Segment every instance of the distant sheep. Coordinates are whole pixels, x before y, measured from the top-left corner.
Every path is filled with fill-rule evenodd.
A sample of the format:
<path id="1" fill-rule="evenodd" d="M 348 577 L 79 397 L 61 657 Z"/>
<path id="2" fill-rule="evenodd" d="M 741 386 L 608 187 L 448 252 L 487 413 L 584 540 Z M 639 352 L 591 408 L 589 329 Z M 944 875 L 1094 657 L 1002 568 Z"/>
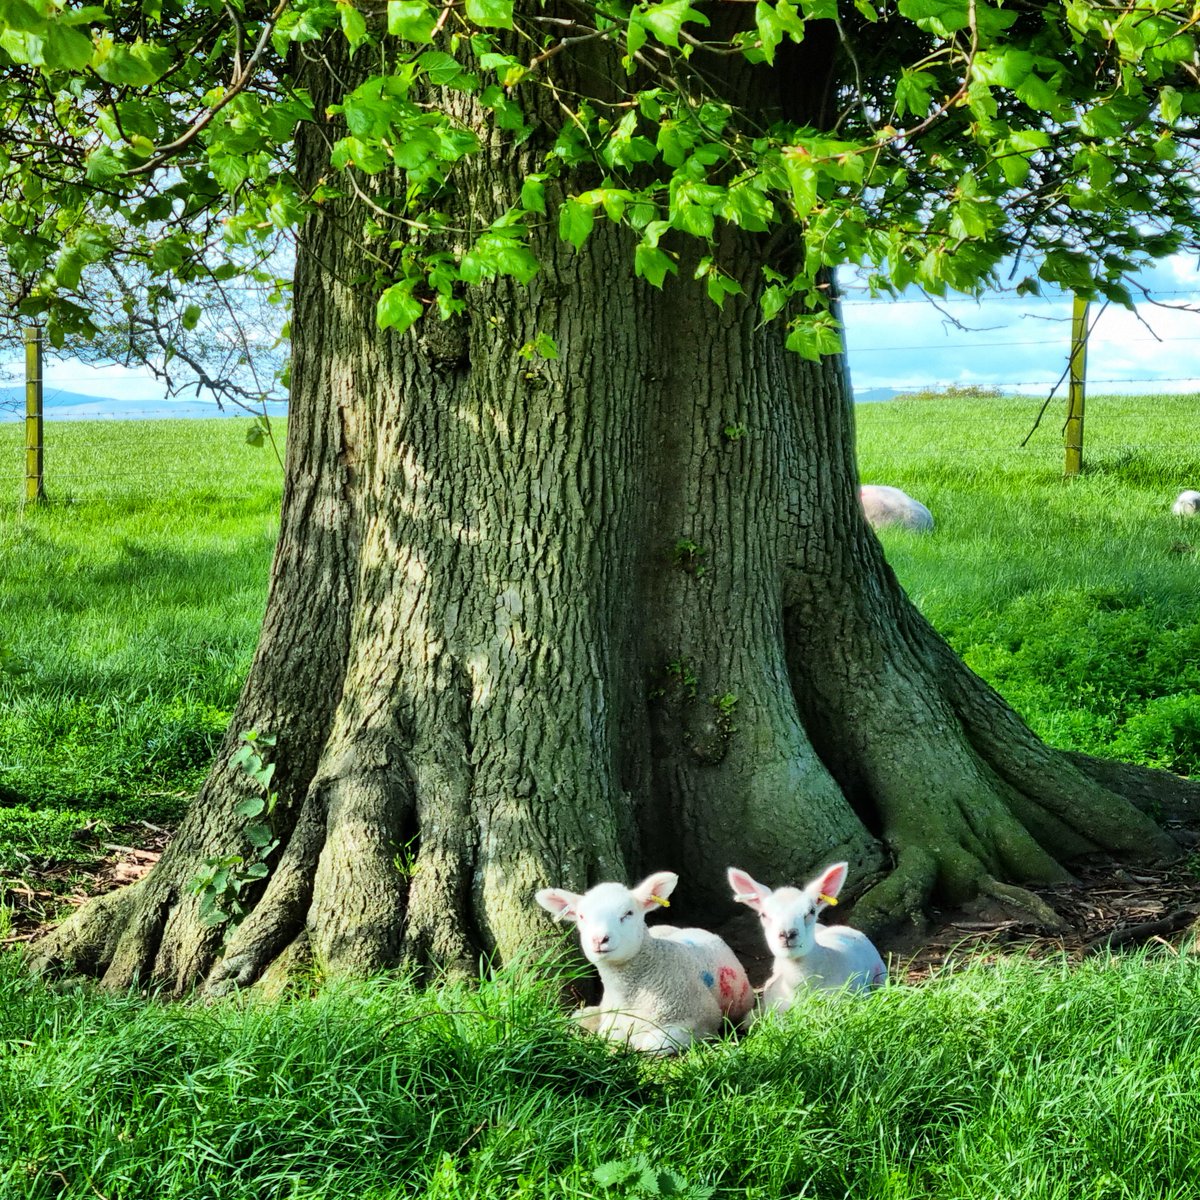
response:
<path id="1" fill-rule="evenodd" d="M 860 501 L 867 520 L 874 529 L 895 526 L 915 532 L 928 532 L 934 528 L 934 520 L 928 508 L 898 488 L 884 485 L 863 485 L 860 489 Z"/>
<path id="2" fill-rule="evenodd" d="M 582 1010 L 575 1018 L 586 1028 L 645 1053 L 667 1055 L 685 1050 L 693 1041 L 717 1035 L 724 1019 L 739 1023 L 753 1007 L 754 995 L 744 969 L 725 941 L 709 931 L 660 925 L 647 927 L 644 914 L 667 902 L 678 881 L 677 874 L 659 871 L 631 890 L 616 882 L 601 883 L 582 895 L 556 888 L 537 891 L 536 902 L 557 918 L 575 918 L 584 955 L 597 966 L 604 989 L 600 1005 Z"/>
<path id="3" fill-rule="evenodd" d="M 1172 506 L 1172 512 L 1179 516 L 1192 516 L 1200 512 L 1200 491 L 1188 489 L 1180 492 Z"/>
<path id="4" fill-rule="evenodd" d="M 863 933 L 847 926 L 827 926 L 817 923 L 818 912 L 836 901 L 847 875 L 847 863 L 833 864 L 804 888 L 782 887 L 774 890 L 755 881 L 747 872 L 731 867 L 727 874 L 735 899 L 760 914 L 768 947 L 775 959 L 775 970 L 763 989 L 760 1004 L 763 1010 L 786 1010 L 804 989 L 866 991 L 886 981 L 887 969 L 877 949 Z"/>

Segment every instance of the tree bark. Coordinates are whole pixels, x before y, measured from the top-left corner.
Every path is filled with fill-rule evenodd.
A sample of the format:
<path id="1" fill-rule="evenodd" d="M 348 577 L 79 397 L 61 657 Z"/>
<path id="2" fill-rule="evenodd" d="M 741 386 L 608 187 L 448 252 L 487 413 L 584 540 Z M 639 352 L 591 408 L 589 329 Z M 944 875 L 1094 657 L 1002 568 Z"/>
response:
<path id="1" fill-rule="evenodd" d="M 300 237 L 295 296 L 295 350 L 282 521 L 262 639 L 223 750 L 174 841 L 147 879 L 86 906 L 39 945 L 40 965 L 97 975 L 113 987 L 152 982 L 172 992 L 246 985 L 304 945 L 325 971 L 365 972 L 402 962 L 472 972 L 486 953 L 508 958 L 546 942 L 550 932 L 531 895 L 547 883 L 576 889 L 661 868 L 680 872 L 685 906 L 716 920 L 730 905 L 723 870 L 732 862 L 773 883 L 797 882 L 831 860 L 849 860 L 862 923 L 875 929 L 918 912 L 931 896 L 960 900 L 983 888 L 1018 905 L 1034 903 L 1019 885 L 1062 878 L 1071 855 L 1099 849 L 1137 858 L 1170 855 L 1175 845 L 1125 794 L 1144 804 L 1147 773 L 1096 771 L 1042 745 L 992 691 L 967 671 L 905 598 L 858 508 L 852 402 L 841 359 L 809 363 L 786 351 L 779 327 L 759 324 L 760 267 L 773 251 L 760 236 L 727 229 L 719 246 L 720 263 L 745 289 L 718 310 L 692 281 L 687 248 L 662 293 L 633 276 L 629 235 L 602 221 L 578 253 L 544 228 L 533 235 L 542 270 L 527 288 L 503 279 L 473 289 L 467 316 L 444 324 L 432 315 L 401 337 L 375 328 L 377 244 L 364 235 L 365 201 L 353 193 L 318 207 Z M 255 856 L 236 806 L 255 790 L 233 759 L 241 730 L 275 734 L 278 800 L 265 881 L 245 883 L 245 919 L 205 925 L 196 882 L 212 859 Z M 537 138 L 518 151 L 497 135 L 457 176 L 462 218 L 482 228 L 505 209 L 534 160 Z M 362 70 L 333 45 L 309 82 L 318 114 L 341 98 L 333 84 Z M 332 124 L 316 123 L 298 145 L 300 175 L 314 183 L 327 170 Z M 557 360 L 521 355 L 540 333 L 555 338 Z"/>

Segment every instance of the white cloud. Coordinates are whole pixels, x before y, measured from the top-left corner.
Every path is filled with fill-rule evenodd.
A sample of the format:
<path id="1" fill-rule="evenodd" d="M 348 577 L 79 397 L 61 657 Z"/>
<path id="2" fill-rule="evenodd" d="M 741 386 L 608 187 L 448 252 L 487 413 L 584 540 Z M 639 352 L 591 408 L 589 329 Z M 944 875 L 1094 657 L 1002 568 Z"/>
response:
<path id="1" fill-rule="evenodd" d="M 991 295 L 976 301 L 960 297 L 934 302 L 909 294 L 897 301 L 868 299 L 850 290 L 843 311 L 852 380 L 859 392 L 878 387 L 909 388 L 970 384 L 1031 393 L 1048 392 L 1064 372 L 1070 351 L 1072 300 L 1065 293 L 1040 298 Z M 1200 309 L 1200 277 L 1194 257 L 1176 256 L 1138 278 L 1160 303 L 1138 302 L 1136 314 L 1113 304 L 1091 306 L 1088 370 L 1089 388 L 1109 392 L 1200 391 L 1200 311 L 1188 311 L 1183 305 Z"/>

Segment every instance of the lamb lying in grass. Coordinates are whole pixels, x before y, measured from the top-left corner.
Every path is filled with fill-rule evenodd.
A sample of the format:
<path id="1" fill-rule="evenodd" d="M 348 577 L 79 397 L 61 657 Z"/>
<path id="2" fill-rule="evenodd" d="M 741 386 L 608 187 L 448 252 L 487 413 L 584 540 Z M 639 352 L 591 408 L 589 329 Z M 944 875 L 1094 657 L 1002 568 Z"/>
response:
<path id="1" fill-rule="evenodd" d="M 738 1023 L 751 1011 L 754 997 L 746 973 L 728 945 L 716 935 L 705 930 L 658 925 L 647 928 L 644 914 L 666 903 L 678 880 L 677 874 L 659 871 L 631 890 L 618 883 L 601 883 L 582 895 L 557 888 L 537 891 L 536 902 L 557 918 L 575 918 L 584 955 L 597 966 L 604 987 L 600 1004 L 576 1014 L 582 1026 L 643 1052 L 662 1055 L 680 1052 L 696 1040 L 715 1036 L 725 1019 Z"/>
<path id="2" fill-rule="evenodd" d="M 915 532 L 928 532 L 934 528 L 934 520 L 928 508 L 898 488 L 884 485 L 863 485 L 860 489 L 860 501 L 867 520 L 874 529 L 890 526 L 896 526 Z"/>
<path id="3" fill-rule="evenodd" d="M 1180 492 L 1172 506 L 1172 512 L 1179 516 L 1193 516 L 1200 512 L 1200 491 L 1187 489 Z"/>
<path id="4" fill-rule="evenodd" d="M 816 916 L 825 907 L 834 904 L 847 876 L 847 864 L 843 862 L 830 867 L 803 888 L 783 887 L 774 890 L 759 883 L 741 869 L 730 867 L 727 875 L 736 899 L 760 914 L 767 943 L 775 961 L 774 972 L 763 988 L 760 1005 L 763 1010 L 787 1010 L 797 994 L 807 988 L 864 992 L 885 982 L 887 969 L 877 949 L 863 933 L 847 926 L 827 926 L 819 924 Z"/>

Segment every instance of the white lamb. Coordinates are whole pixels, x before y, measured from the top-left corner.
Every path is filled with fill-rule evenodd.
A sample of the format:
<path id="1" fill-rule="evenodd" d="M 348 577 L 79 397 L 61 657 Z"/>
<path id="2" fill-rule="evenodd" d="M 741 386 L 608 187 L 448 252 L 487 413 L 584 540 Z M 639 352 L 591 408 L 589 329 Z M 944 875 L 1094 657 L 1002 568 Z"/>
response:
<path id="1" fill-rule="evenodd" d="M 847 863 L 833 864 L 804 888 L 782 887 L 774 890 L 759 883 L 743 870 L 730 867 L 727 875 L 736 899 L 760 914 L 767 943 L 775 961 L 775 970 L 763 989 L 759 1005 L 764 1011 L 789 1009 L 797 993 L 807 988 L 864 992 L 885 982 L 887 969 L 877 949 L 863 933 L 847 926 L 827 926 L 819 924 L 816 916 L 825 907 L 834 904 L 847 876 Z"/>
<path id="2" fill-rule="evenodd" d="M 1180 492 L 1172 506 L 1172 512 L 1179 516 L 1192 516 L 1200 512 L 1200 491 L 1187 489 Z"/>
<path id="3" fill-rule="evenodd" d="M 717 1035 L 724 1019 L 739 1023 L 753 1007 L 754 995 L 745 971 L 726 942 L 706 930 L 658 925 L 646 927 L 645 912 L 668 905 L 667 898 L 678 884 L 677 874 L 659 871 L 631 890 L 614 881 L 597 885 L 582 895 L 557 888 L 537 891 L 536 902 L 557 918 L 575 918 L 584 955 L 598 968 L 604 991 L 599 1005 L 581 1010 L 575 1017 L 586 1028 L 646 1053 L 665 1055 L 684 1051 L 693 1041 Z"/>
<path id="4" fill-rule="evenodd" d="M 931 513 L 927 507 L 898 488 L 884 485 L 863 485 L 860 489 L 860 501 L 867 520 L 874 529 L 890 526 L 896 526 L 915 532 L 928 532 L 934 528 L 934 521 Z"/>

